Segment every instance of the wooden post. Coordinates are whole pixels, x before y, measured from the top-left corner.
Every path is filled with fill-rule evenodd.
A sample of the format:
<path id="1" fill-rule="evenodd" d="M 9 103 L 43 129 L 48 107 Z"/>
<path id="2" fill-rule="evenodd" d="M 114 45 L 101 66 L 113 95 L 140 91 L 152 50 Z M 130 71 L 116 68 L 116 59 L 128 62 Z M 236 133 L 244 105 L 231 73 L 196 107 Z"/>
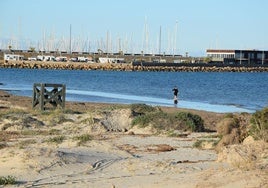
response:
<path id="1" fill-rule="evenodd" d="M 62 92 L 62 104 L 61 102 L 62 105 L 63 110 L 65 108 L 65 104 L 66 90 L 66 86 L 64 83 L 62 90 L 63 94 Z"/>
<path id="2" fill-rule="evenodd" d="M 36 90 L 35 92 L 36 87 L 35 89 L 35 83 L 33 86 L 32 100 L 32 108 L 34 108 L 36 99 Z"/>
<path id="3" fill-rule="evenodd" d="M 39 95 L 40 99 L 39 97 L 40 103 L 40 110 L 44 110 L 44 84 L 41 83 L 40 97 Z"/>

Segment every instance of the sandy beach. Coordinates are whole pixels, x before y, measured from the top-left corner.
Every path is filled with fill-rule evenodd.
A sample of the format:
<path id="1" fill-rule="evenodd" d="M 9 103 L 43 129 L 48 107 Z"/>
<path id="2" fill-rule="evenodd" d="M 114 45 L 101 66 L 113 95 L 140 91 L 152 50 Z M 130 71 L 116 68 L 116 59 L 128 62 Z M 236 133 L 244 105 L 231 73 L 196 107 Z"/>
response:
<path id="1" fill-rule="evenodd" d="M 226 146 L 216 151 L 214 143 L 220 139 L 217 135 L 216 126 L 226 115 L 226 114 L 166 107 L 160 107 L 162 111 L 169 113 L 185 111 L 197 114 L 204 120 L 205 132 L 178 131 L 175 135 L 170 135 L 165 132 L 161 132 L 151 127 L 131 126 L 133 118 L 128 105 L 92 103 L 74 102 L 67 102 L 64 112 L 58 109 L 41 112 L 32 108 L 31 98 L 12 95 L 0 90 L 0 177 L 14 176 L 16 180 L 15 185 L 8 185 L 8 187 L 100 187 L 106 188 L 121 187 L 230 187 L 268 187 L 268 142 L 256 141 L 251 137 L 247 137 L 242 143 Z M 195 145 L 200 140 L 205 141 L 201 147 L 196 147 Z"/>

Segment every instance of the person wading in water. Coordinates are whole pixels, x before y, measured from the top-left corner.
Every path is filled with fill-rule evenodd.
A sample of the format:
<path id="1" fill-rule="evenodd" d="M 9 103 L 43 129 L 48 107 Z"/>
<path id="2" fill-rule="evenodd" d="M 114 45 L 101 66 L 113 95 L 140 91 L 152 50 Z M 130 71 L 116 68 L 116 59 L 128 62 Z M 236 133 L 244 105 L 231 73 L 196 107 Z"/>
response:
<path id="1" fill-rule="evenodd" d="M 172 91 L 173 91 L 174 95 L 174 104 L 177 104 L 178 103 L 178 99 L 177 96 L 179 91 L 177 87 L 178 86 L 175 86 Z"/>

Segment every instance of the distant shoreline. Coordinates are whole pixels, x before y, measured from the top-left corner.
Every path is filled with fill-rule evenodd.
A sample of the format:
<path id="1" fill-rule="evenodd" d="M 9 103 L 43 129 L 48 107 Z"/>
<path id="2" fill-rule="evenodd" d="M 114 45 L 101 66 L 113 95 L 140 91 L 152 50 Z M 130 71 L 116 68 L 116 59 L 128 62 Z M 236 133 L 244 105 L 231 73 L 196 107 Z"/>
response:
<path id="1" fill-rule="evenodd" d="M 175 112 L 180 111 L 184 111 L 194 113 L 199 115 L 204 119 L 205 123 L 205 124 L 209 129 L 214 130 L 215 122 L 223 118 L 226 113 L 221 113 L 209 111 L 201 110 L 190 108 L 171 107 L 165 106 L 159 106 L 163 111 L 172 113 Z M 117 106 L 124 106 L 126 107 L 131 105 L 129 104 L 116 103 L 94 102 L 89 102 L 91 101 L 86 102 L 74 101 L 66 101 L 65 105 L 65 109 L 70 109 L 85 113 L 88 109 L 103 108 L 111 108 Z M 9 103 L 9 105 L 14 106 L 20 106 L 27 109 L 38 109 L 38 106 L 34 108 L 32 106 L 32 98 L 28 96 L 23 96 L 12 94 L 11 92 L 4 90 L 0 89 L 0 108 L 1 106 L 1 101 L 5 101 Z"/>
<path id="2" fill-rule="evenodd" d="M 170 72 L 268 72 L 268 66 L 251 66 L 223 65 L 219 66 L 219 65 L 200 63 L 189 64 L 183 63 L 151 63 L 145 62 L 123 63 L 89 63 L 67 62 L 53 62 L 31 61 L 0 61 L 0 68 L 10 68 L 33 69 L 47 69 L 70 70 L 95 70 L 118 71 L 152 71 L 159 72 L 157 71 Z"/>

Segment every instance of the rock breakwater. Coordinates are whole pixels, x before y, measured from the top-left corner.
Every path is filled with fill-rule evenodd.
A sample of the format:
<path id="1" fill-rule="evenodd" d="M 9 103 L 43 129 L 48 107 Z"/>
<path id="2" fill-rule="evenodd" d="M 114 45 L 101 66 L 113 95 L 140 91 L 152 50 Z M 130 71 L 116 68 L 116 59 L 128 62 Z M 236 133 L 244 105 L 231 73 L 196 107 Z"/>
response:
<path id="1" fill-rule="evenodd" d="M 203 64 L 188 64 L 190 65 L 182 64 L 160 64 L 158 65 L 154 63 L 150 64 L 151 63 L 146 63 L 146 65 L 141 64 L 125 63 L 117 63 L 113 64 L 109 63 L 82 63 L 60 62 L 49 62 L 27 61 L 0 61 L 0 68 L 10 68 L 33 69 L 48 69 L 71 70 L 96 70 L 119 71 L 156 71 L 179 72 L 268 72 L 268 66 L 214 66 Z"/>

